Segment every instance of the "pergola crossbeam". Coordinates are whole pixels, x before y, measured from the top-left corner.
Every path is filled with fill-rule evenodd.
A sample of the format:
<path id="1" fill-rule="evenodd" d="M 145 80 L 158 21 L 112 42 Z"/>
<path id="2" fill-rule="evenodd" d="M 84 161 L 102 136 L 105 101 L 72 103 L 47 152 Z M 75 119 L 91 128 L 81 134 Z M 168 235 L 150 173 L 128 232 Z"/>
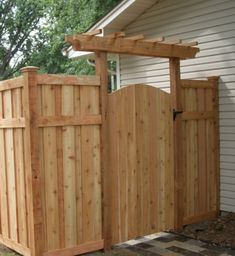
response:
<path id="1" fill-rule="evenodd" d="M 169 41 L 171 40 L 167 41 L 165 41 L 165 40 L 161 42 L 164 44 L 168 44 L 175 45 L 173 44 L 177 45 L 182 44 L 182 40 L 180 39 L 177 39 L 173 40 Z"/>
<path id="2" fill-rule="evenodd" d="M 154 40 L 144 40 L 144 36 L 140 35 L 129 37 L 124 37 L 124 34 L 115 34 L 102 37 L 103 36 L 93 36 L 85 34 L 79 34 L 81 35 L 67 36 L 66 41 L 71 44 L 75 51 L 87 51 L 96 52 L 100 51 L 110 53 L 124 54 L 144 56 L 154 57 L 171 58 L 187 59 L 194 58 L 199 51 L 199 48 L 192 47 L 191 45 L 181 44 L 183 42 L 181 40 L 177 40 L 169 42 L 162 40 L 163 38 L 158 39 Z"/>
<path id="3" fill-rule="evenodd" d="M 143 34 L 141 34 L 137 35 L 124 38 L 126 39 L 135 41 L 142 40 L 145 38 Z"/>
<path id="4" fill-rule="evenodd" d="M 195 42 L 181 43 L 181 45 L 186 46 L 197 46 L 198 44 L 198 42 L 194 41 Z"/>
<path id="5" fill-rule="evenodd" d="M 112 39 L 125 37 L 125 32 L 121 31 L 120 32 L 116 32 L 108 35 L 106 35 L 106 38 Z"/>
<path id="6" fill-rule="evenodd" d="M 91 31 L 84 33 L 83 34 L 83 35 L 90 36 L 95 36 L 101 34 L 102 34 L 102 29 L 99 29 Z"/>
<path id="7" fill-rule="evenodd" d="M 146 39 L 145 42 L 155 43 L 160 42 L 161 42 L 165 41 L 165 37 L 162 36 L 154 39 Z"/>

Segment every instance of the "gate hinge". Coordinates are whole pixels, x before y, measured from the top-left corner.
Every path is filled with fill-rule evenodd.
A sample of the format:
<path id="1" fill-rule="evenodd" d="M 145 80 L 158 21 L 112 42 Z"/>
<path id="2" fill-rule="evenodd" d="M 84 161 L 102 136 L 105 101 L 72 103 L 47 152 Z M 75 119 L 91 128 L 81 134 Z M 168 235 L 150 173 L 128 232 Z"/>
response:
<path id="1" fill-rule="evenodd" d="M 173 110 L 173 120 L 175 120 L 178 114 L 182 114 L 184 112 L 182 111 L 178 111 L 174 109 Z"/>

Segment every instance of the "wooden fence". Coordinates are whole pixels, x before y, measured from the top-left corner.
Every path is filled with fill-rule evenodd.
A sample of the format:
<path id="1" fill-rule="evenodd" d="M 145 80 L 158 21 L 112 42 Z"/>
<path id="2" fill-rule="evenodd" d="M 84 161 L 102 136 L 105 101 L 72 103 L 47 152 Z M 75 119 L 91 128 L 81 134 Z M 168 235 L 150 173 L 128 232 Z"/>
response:
<path id="1" fill-rule="evenodd" d="M 109 245 L 139 236 L 174 228 L 176 211 L 180 212 L 183 225 L 214 216 L 218 213 L 218 180 L 219 176 L 218 137 L 217 80 L 212 78 L 207 81 L 181 80 L 183 113 L 181 114 L 182 134 L 179 135 L 183 142 L 181 179 L 177 181 L 173 163 L 174 146 L 173 133 L 173 119 L 171 95 L 156 88 L 145 85 L 129 86 L 109 95 L 106 102 L 104 95 L 107 91 L 100 76 L 79 77 L 75 76 L 47 75 L 37 74 L 36 68 L 29 67 L 22 70 L 23 76 L 18 78 L 0 82 L 0 242 L 26 256 L 76 255 L 104 248 L 105 244 Z M 175 208 L 176 195 L 180 195 L 177 202 L 182 208 Z"/>
<path id="2" fill-rule="evenodd" d="M 100 78 L 96 76 L 84 77 L 49 75 L 37 75 L 35 69 L 25 69 L 23 77 L 0 83 L 0 113 L 1 117 L 0 126 L 0 143 L 1 151 L 0 158 L 0 193 L 1 197 L 0 204 L 1 209 L 0 242 L 25 255 L 73 255 L 103 248 L 101 205 L 100 139 L 100 126 L 101 122 L 100 107 Z"/>
<path id="3" fill-rule="evenodd" d="M 183 143 L 182 150 L 182 158 L 183 166 L 182 175 L 183 183 L 182 185 L 184 188 L 182 196 L 184 202 L 183 209 L 183 224 L 186 224 L 216 216 L 219 210 L 219 148 L 218 113 L 218 107 L 217 88 L 218 82 L 216 77 L 212 77 L 205 81 L 181 80 L 182 90 L 182 105 L 183 109 L 182 120 L 182 139 Z"/>
<path id="4" fill-rule="evenodd" d="M 106 204 L 110 206 L 106 209 L 110 214 L 105 215 L 111 218 L 108 219 L 106 239 L 111 244 L 122 242 L 140 236 L 166 230 L 173 229 L 177 226 L 173 219 L 179 214 L 180 221 L 183 225 L 192 223 L 217 216 L 219 211 L 219 154 L 217 88 L 218 82 L 216 77 L 206 80 L 181 80 L 182 98 L 182 113 L 177 114 L 181 116 L 182 132 L 179 136 L 182 142 L 182 149 L 179 153 L 182 169 L 177 182 L 173 162 L 173 122 L 179 116 L 172 114 L 171 94 L 166 93 L 157 88 L 145 85 L 134 85 L 125 87 L 109 96 L 109 114 L 108 118 L 109 126 L 109 173 L 106 174 L 106 178 L 112 186 L 110 186 Z M 177 185 L 180 189 L 177 200 L 179 207 L 175 207 Z"/>

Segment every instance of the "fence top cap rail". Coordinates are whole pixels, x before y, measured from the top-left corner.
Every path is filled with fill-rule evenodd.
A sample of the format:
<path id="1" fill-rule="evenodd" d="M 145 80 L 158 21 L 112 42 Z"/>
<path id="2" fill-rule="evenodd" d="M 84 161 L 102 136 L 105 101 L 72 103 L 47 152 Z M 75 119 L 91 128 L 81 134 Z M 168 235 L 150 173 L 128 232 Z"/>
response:
<path id="1" fill-rule="evenodd" d="M 100 51 L 114 53 L 134 55 L 146 56 L 168 58 L 174 58 L 187 59 L 194 58 L 199 51 L 199 48 L 193 47 L 193 46 L 197 45 L 197 42 L 183 43 L 182 40 L 177 40 L 166 42 L 164 37 L 159 38 L 155 40 L 145 40 L 144 35 L 140 35 L 128 37 L 127 38 L 123 32 L 120 37 L 118 33 L 114 34 L 105 36 L 99 36 L 83 33 L 85 34 L 70 35 L 66 36 L 65 40 L 70 43 L 75 51 L 89 51 L 93 52 Z"/>
<path id="2" fill-rule="evenodd" d="M 1 80 L 0 82 L 0 86 L 1 86 L 7 83 L 17 82 L 17 81 L 22 79 L 22 76 L 18 76 L 18 77 L 11 78 L 6 80 Z"/>
<path id="3" fill-rule="evenodd" d="M 87 76 L 83 75 L 83 76 L 70 75 L 50 74 L 40 74 L 39 76 L 38 74 L 37 83 L 40 85 L 85 85 L 96 86 L 100 86 L 101 82 L 100 80 L 100 76 Z"/>
<path id="4" fill-rule="evenodd" d="M 18 77 L 6 80 L 0 81 L 0 92 L 2 91 L 15 89 L 23 87 L 24 83 L 23 85 L 23 76 L 20 76 Z"/>

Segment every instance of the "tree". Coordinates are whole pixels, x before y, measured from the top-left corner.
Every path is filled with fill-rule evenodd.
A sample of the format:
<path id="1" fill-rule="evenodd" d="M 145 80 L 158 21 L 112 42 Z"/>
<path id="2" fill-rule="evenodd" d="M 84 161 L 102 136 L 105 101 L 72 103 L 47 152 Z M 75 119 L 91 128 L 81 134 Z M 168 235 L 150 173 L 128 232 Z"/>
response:
<path id="1" fill-rule="evenodd" d="M 87 64 L 86 60 L 72 61 L 61 54 L 62 49 L 66 49 L 70 46 L 65 42 L 64 38 L 66 34 L 72 34 L 84 32 L 94 23 L 117 4 L 121 0 L 57 0 L 51 5 L 50 16 L 51 17 L 50 24 L 54 25 L 47 31 L 48 39 L 48 43 L 43 46 L 41 51 L 35 53 L 32 57 L 29 63 L 36 66 L 40 67 L 40 69 L 49 73 L 58 73 L 81 74 L 86 74 L 94 72 L 94 68 L 93 68 Z"/>
<path id="2" fill-rule="evenodd" d="M 0 39 L 1 37 L 0 46 L 0 79 L 4 79 L 13 75 L 28 61 L 32 53 L 38 49 L 40 43 L 45 41 L 44 35 L 41 29 L 41 25 L 44 15 L 44 9 L 46 5 L 45 1 L 40 0 L 36 1 L 30 0 L 25 1 L 17 0 L 0 0 Z"/>
<path id="3" fill-rule="evenodd" d="M 64 35 L 82 32 L 86 30 L 99 18 L 121 0 L 117 0 L 26 0 L 0 0 L 0 79 L 5 79 L 15 75 L 22 66 L 29 65 L 39 66 L 42 71 L 52 73 L 79 73 L 90 72 L 89 68 L 84 61 L 78 61 L 72 62 L 62 55 L 62 49 L 68 47 L 64 40 Z"/>

